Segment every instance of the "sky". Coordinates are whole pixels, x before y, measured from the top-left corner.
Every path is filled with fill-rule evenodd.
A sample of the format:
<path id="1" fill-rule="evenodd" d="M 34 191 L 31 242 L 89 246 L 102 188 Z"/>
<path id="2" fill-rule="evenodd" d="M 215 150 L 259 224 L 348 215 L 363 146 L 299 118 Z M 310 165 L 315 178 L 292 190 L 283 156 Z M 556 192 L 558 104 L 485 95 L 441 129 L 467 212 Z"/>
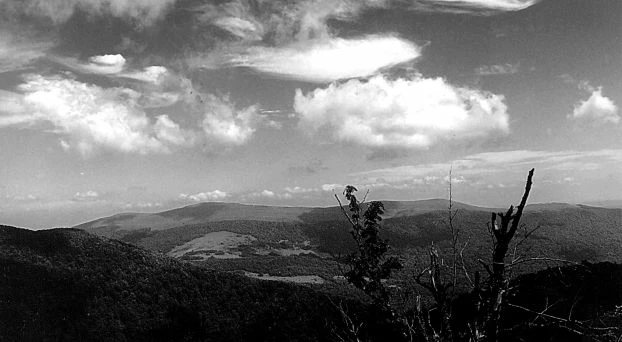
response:
<path id="1" fill-rule="evenodd" d="M 369 193 L 368 199 L 414 200 L 447 197 L 451 179 L 453 200 L 484 206 L 507 206 L 520 200 L 528 170 L 536 168 L 530 201 L 579 203 L 622 199 L 622 19 L 622 3 L 618 0 L 175 0 L 0 0 L 0 223 L 35 228 L 69 226 L 118 212 L 155 212 L 206 201 L 293 206 L 330 206 L 347 183 Z"/>

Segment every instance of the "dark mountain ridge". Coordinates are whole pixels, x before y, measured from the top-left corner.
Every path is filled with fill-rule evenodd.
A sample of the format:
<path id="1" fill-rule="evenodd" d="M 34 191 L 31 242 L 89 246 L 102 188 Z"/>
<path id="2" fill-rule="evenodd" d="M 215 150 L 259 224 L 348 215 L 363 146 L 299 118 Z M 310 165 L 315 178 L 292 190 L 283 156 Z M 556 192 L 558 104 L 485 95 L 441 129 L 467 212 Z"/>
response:
<path id="1" fill-rule="evenodd" d="M 339 220 L 343 218 L 342 214 L 338 206 L 322 207 L 298 207 L 254 205 L 234 203 L 214 202 L 205 202 L 156 213 L 122 213 L 83 223 L 74 227 L 80 229 L 99 231 L 102 235 L 109 234 L 115 230 L 138 230 L 148 228 L 155 230 L 168 229 L 183 225 L 228 221 L 256 221 L 279 222 L 310 222 Z M 429 199 L 414 201 L 382 201 L 385 207 L 384 219 L 395 217 L 410 216 L 431 212 L 447 210 L 449 206 L 449 201 L 444 199 Z M 548 203 L 544 204 L 532 204 L 527 206 L 526 211 L 532 211 L 560 210 L 570 208 L 579 208 L 579 206 L 565 203 Z M 452 205 L 454 210 L 477 211 L 497 211 L 501 209 L 475 206 L 454 201 Z"/>

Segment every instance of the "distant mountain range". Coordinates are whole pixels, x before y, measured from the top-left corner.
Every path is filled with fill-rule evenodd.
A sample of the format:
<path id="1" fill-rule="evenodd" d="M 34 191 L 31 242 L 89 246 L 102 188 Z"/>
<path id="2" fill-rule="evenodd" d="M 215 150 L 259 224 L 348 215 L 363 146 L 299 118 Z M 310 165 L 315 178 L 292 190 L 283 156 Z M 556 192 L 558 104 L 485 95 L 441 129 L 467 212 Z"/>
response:
<path id="1" fill-rule="evenodd" d="M 75 227 L 99 235 L 130 243 L 183 260 L 191 261 L 211 268 L 228 271 L 244 270 L 248 274 L 264 274 L 282 279 L 286 276 L 313 276 L 317 283 L 317 275 L 327 282 L 340 275 L 333 256 L 348 254 L 354 247 L 346 219 L 338 206 L 321 208 L 264 206 L 229 203 L 202 203 L 159 213 L 125 213 L 88 222 Z M 520 241 L 528 230 L 539 227 L 517 250 L 519 254 L 551 259 L 562 259 L 575 262 L 584 260 L 622 262 L 622 210 L 561 203 L 527 205 L 522 221 L 523 227 L 517 234 L 516 241 Z M 451 237 L 448 227 L 449 201 L 440 199 L 419 201 L 383 201 L 385 208 L 381 233 L 391 244 L 391 253 L 397 255 L 415 269 L 425 263 L 428 247 L 433 243 L 442 251 L 447 251 Z M 487 226 L 490 220 L 490 213 L 506 209 L 477 207 L 453 201 L 452 208 L 458 212 L 453 223 L 460 232 L 461 243 L 469 242 L 465 252 L 486 260 L 489 256 L 490 236 Z M 524 272 L 532 272 L 550 266 L 550 262 L 524 264 Z"/>
<path id="2" fill-rule="evenodd" d="M 308 221 L 330 221 L 344 219 L 343 214 L 337 206 L 331 207 L 294 207 L 251 205 L 234 203 L 206 202 L 157 213 L 123 213 L 87 222 L 73 227 L 107 235 L 119 230 L 130 231 L 148 228 L 152 230 L 161 230 L 173 228 L 185 225 L 227 221 L 252 221 L 300 223 Z M 385 208 L 384 218 L 411 216 L 438 211 L 448 210 L 450 201 L 442 199 L 430 199 L 415 201 L 382 201 Z M 545 204 L 532 204 L 527 206 L 527 211 L 537 211 L 558 210 L 572 208 L 577 208 L 581 206 L 563 203 L 549 203 Z M 454 210 L 477 211 L 483 211 L 488 212 L 502 210 L 498 208 L 490 208 L 474 206 L 454 201 L 452 205 Z"/>

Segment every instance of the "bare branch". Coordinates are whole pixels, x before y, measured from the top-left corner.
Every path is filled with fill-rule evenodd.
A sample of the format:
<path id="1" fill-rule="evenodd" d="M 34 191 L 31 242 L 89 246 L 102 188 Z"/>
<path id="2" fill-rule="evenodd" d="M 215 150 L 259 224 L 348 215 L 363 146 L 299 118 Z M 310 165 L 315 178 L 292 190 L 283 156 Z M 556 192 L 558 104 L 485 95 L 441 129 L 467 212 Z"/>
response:
<path id="1" fill-rule="evenodd" d="M 524 193 L 519 206 L 518 205 L 517 211 L 512 222 L 512 225 L 507 235 L 511 238 L 515 233 L 517 229 L 525 206 L 532 186 L 532 180 L 535 169 L 532 168 L 529 172 L 526 184 Z"/>

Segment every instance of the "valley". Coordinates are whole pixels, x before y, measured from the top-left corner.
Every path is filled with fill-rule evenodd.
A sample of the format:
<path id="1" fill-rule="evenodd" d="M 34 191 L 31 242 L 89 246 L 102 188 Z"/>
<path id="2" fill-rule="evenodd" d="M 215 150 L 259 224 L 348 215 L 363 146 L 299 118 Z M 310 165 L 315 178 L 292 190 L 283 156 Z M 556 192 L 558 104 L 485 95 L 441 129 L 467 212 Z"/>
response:
<path id="1" fill-rule="evenodd" d="M 160 213 L 148 214 L 122 214 L 85 223 L 75 227 L 101 236 L 113 238 L 210 269 L 233 272 L 239 271 L 249 275 L 261 274 L 266 277 L 298 277 L 314 279 L 307 284 L 314 285 L 332 283 L 331 287 L 344 285 L 332 281 L 341 275 L 342 267 L 339 260 L 353 250 L 348 221 L 338 207 L 308 208 L 256 206 L 226 203 L 204 203 Z M 531 230 L 536 229 L 521 245 L 517 253 L 527 258 L 538 257 L 538 261 L 526 262 L 517 268 L 519 273 L 531 273 L 551 266 L 583 261 L 599 261 L 622 262 L 622 209 L 615 209 L 557 203 L 527 205 L 522 222 L 523 228 L 516 234 L 519 240 Z M 406 265 L 405 270 L 397 274 L 396 282 L 402 286 L 411 286 L 410 274 L 425 265 L 429 246 L 434 243 L 442 252 L 449 253 L 451 235 L 448 226 L 448 200 L 425 200 L 421 201 L 385 201 L 385 212 L 381 230 L 382 237 L 388 240 L 391 247 L 390 253 L 399 257 Z M 487 227 L 491 211 L 500 209 L 478 207 L 454 202 L 451 207 L 456 211 L 453 223 L 460 233 L 460 241 L 467 244 L 464 250 L 468 268 L 473 272 L 482 268 L 473 260 L 489 258 L 490 239 Z"/>

